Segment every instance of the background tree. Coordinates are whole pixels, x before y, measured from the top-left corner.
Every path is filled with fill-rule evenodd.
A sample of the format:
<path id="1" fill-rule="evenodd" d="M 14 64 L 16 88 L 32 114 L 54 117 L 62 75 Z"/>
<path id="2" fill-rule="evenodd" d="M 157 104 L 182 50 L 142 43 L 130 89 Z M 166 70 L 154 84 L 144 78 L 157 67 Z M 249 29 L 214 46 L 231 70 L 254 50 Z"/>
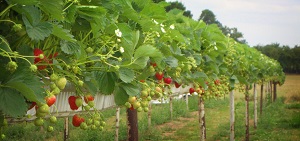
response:
<path id="1" fill-rule="evenodd" d="M 176 1 L 177 2 L 167 2 L 171 4 L 165 8 L 167 12 L 171 10 L 177 8 L 175 9 L 179 9 L 185 12 L 182 14 L 187 17 L 192 18 L 193 15 L 192 15 L 191 11 L 185 9 L 187 8 L 180 2 Z M 158 3 L 166 0 L 153 0 L 153 2 Z"/>
<path id="2" fill-rule="evenodd" d="M 243 38 L 243 34 L 237 30 L 239 29 L 235 28 L 237 27 L 231 28 L 227 26 L 223 26 L 217 19 L 215 15 L 211 10 L 207 9 L 203 10 L 198 20 L 203 20 L 205 23 L 210 24 L 217 24 L 221 30 L 222 30 L 223 34 L 227 35 L 230 34 L 230 37 L 234 39 L 236 41 L 240 43 L 246 44 L 247 43 L 245 39 Z"/>

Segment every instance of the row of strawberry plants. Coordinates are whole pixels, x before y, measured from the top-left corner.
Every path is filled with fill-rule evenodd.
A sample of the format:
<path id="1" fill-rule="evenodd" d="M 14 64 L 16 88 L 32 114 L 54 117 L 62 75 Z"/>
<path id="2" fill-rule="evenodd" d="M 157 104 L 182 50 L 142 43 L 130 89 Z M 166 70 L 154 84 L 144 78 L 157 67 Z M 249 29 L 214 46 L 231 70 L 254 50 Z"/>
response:
<path id="1" fill-rule="evenodd" d="M 0 58 L 0 106 L 1 120 L 6 116 L 17 117 L 24 116 L 29 107 L 34 103 L 37 110 L 37 120 L 41 121 L 49 112 L 49 106 L 53 105 L 53 97 L 61 92 L 68 82 L 75 86 L 76 94 L 69 99 L 71 109 L 83 108 L 88 111 L 94 107 L 92 96 L 99 92 L 107 95 L 114 94 L 116 104 L 141 111 L 147 111 L 148 100 L 169 97 L 164 91 L 174 85 L 176 86 L 193 84 L 194 91 L 198 92 L 199 97 L 208 98 L 219 97 L 225 94 L 224 90 L 232 90 L 237 82 L 244 84 L 250 84 L 262 80 L 273 80 L 282 84 L 284 80 L 282 69 L 278 62 L 267 57 L 246 45 L 237 43 L 227 35 L 223 35 L 220 29 L 215 25 L 207 25 L 202 21 L 197 21 L 183 16 L 182 11 L 175 9 L 167 13 L 164 8 L 168 3 L 164 2 L 154 3 L 150 0 L 114 0 L 110 1 L 96 0 L 55 0 L 51 1 L 43 0 L 8 0 L 0 2 Z M 83 119 L 78 115 L 74 116 L 77 122 L 74 126 L 80 126 L 84 129 L 90 127 L 95 129 L 102 126 L 92 126 L 94 122 L 101 121 L 101 113 L 91 111 L 89 119 Z M 50 97 L 52 102 L 46 103 Z M 82 98 L 87 99 L 85 104 Z M 42 122 L 36 121 L 40 126 Z"/>

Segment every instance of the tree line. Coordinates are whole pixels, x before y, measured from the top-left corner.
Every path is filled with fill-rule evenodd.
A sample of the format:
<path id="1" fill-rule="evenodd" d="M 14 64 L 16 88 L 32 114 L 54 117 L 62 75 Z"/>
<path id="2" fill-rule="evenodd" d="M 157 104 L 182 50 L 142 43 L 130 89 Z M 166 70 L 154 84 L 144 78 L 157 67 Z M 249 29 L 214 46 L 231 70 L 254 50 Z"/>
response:
<path id="1" fill-rule="evenodd" d="M 278 61 L 281 65 L 285 73 L 300 73 L 300 47 L 299 45 L 293 46 L 295 47 L 290 47 L 286 45 L 281 45 L 278 43 L 271 43 L 273 44 L 268 44 L 263 46 L 261 45 L 254 46 L 254 48 L 255 48 L 261 52 L 269 57 L 274 59 Z"/>
<path id="2" fill-rule="evenodd" d="M 273 43 L 262 46 L 262 45 L 253 46 L 255 47 L 255 48 L 264 54 L 273 59 L 278 60 L 283 68 L 284 72 L 287 73 L 300 73 L 300 46 L 298 45 L 294 46 L 293 48 L 285 45 L 281 46 L 277 43 Z M 232 28 L 222 24 L 220 21 L 218 21 L 215 15 L 211 10 L 207 9 L 206 9 L 201 12 L 201 14 L 198 19 L 199 21 L 202 20 L 207 24 L 215 24 L 222 30 L 223 34 L 228 35 L 236 41 L 243 44 L 247 44 L 247 42 L 243 37 L 243 33 L 241 32 L 235 27 Z M 183 15 L 187 17 L 192 18 L 193 15 L 192 15 L 191 11 L 187 10 L 185 6 L 180 2 L 176 1 L 177 2 L 170 2 L 169 1 L 170 5 L 166 7 L 166 11 L 169 11 L 176 8 L 184 11 Z M 152 0 L 156 3 L 157 3 L 161 2 L 166 0 Z"/>

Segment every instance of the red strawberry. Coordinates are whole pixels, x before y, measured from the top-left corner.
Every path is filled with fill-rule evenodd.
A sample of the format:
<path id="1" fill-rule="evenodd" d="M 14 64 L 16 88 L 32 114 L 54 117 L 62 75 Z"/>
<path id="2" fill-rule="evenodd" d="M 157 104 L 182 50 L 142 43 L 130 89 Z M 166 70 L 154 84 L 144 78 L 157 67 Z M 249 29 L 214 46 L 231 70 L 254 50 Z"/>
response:
<path id="1" fill-rule="evenodd" d="M 58 54 L 58 52 L 54 53 L 56 54 L 52 54 L 48 57 L 50 58 L 47 58 L 45 55 L 41 60 L 40 55 L 44 55 L 43 51 L 40 49 L 36 48 L 35 50 L 34 48 L 34 54 L 35 58 L 34 60 L 34 64 L 40 63 L 44 63 L 51 64 L 54 62 L 52 60 L 48 60 L 51 59 L 57 56 Z M 48 66 L 46 65 L 39 65 L 37 66 L 39 70 L 42 70 L 46 68 Z"/>
<path id="2" fill-rule="evenodd" d="M 158 65 L 154 62 L 150 62 L 150 64 L 154 67 L 156 67 Z"/>
<path id="3" fill-rule="evenodd" d="M 173 80 L 169 77 L 165 78 L 164 77 L 164 81 L 166 84 L 170 84 L 172 81 Z"/>
<path id="4" fill-rule="evenodd" d="M 48 96 L 45 98 L 46 102 L 49 107 L 53 105 L 56 101 L 56 96 L 55 95 L 51 95 L 49 96 Z"/>
<path id="5" fill-rule="evenodd" d="M 70 96 L 68 99 L 69 104 L 71 109 L 73 110 L 77 110 L 79 108 L 76 104 L 76 99 L 78 98 L 74 96 Z"/>
<path id="6" fill-rule="evenodd" d="M 190 94 L 193 94 L 195 92 L 194 88 L 190 88 L 189 91 Z"/>
<path id="7" fill-rule="evenodd" d="M 84 122 L 84 118 L 80 117 L 79 115 L 75 114 L 73 117 L 72 122 L 73 126 L 78 127 L 79 127 L 82 122 Z"/>
<path id="8" fill-rule="evenodd" d="M 32 102 L 29 108 L 27 109 L 29 110 L 36 106 L 36 102 Z"/>
<path id="9" fill-rule="evenodd" d="M 86 102 L 88 104 L 89 101 L 93 101 L 94 99 L 94 97 L 90 94 L 89 94 L 85 96 L 84 97 L 85 104 Z"/>
<path id="10" fill-rule="evenodd" d="M 178 88 L 182 85 L 180 84 L 175 81 L 175 87 Z"/>
<path id="11" fill-rule="evenodd" d="M 155 75 L 155 76 L 158 80 L 162 80 L 164 75 L 162 72 L 157 72 Z"/>
<path id="12" fill-rule="evenodd" d="M 220 79 L 219 81 L 218 79 L 214 81 L 215 85 L 219 85 L 220 83 Z"/>

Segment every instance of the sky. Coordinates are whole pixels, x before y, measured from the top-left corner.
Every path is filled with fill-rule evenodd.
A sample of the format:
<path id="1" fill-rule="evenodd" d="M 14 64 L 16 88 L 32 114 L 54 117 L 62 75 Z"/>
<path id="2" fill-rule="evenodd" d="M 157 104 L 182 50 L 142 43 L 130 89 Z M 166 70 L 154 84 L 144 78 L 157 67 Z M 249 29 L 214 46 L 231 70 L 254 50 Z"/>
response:
<path id="1" fill-rule="evenodd" d="M 278 43 L 281 45 L 287 45 L 293 47 L 296 45 L 300 45 L 300 0 L 165 0 L 168 1 L 177 1 L 182 2 L 185 6 L 187 10 L 190 10 L 193 15 L 193 19 L 198 20 L 202 10 L 209 9 L 215 14 L 218 21 L 225 25 L 229 27 L 236 27 L 239 31 L 243 33 L 244 37 L 250 46 L 271 44 L 272 43 Z"/>

